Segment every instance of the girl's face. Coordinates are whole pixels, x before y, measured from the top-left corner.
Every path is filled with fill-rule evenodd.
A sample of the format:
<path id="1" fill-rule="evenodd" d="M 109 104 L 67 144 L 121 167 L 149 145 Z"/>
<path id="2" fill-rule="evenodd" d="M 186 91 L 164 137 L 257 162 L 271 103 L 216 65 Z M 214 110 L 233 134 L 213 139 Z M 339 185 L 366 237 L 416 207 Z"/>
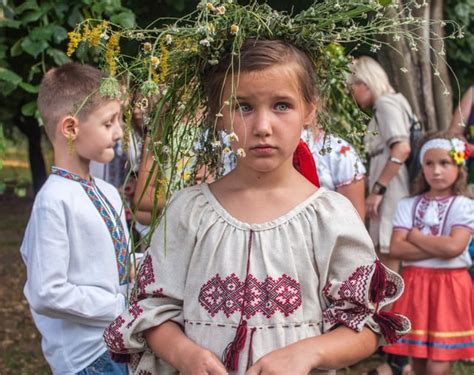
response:
<path id="1" fill-rule="evenodd" d="M 354 98 L 360 107 L 364 109 L 372 107 L 374 103 L 374 100 L 373 95 L 369 88 L 365 83 L 361 82 L 356 82 L 351 85 L 351 88 L 352 94 Z"/>
<path id="2" fill-rule="evenodd" d="M 430 188 L 429 194 L 438 197 L 451 195 L 453 185 L 458 178 L 459 168 L 450 156 L 447 150 L 438 148 L 434 148 L 427 151 L 424 156 L 422 167 L 425 178 Z"/>
<path id="3" fill-rule="evenodd" d="M 224 98 L 231 104 L 223 106 L 221 124 L 228 133 L 234 132 L 238 137 L 232 141 L 232 147 L 235 151 L 242 147 L 246 156 L 238 159 L 237 168 L 245 168 L 260 173 L 265 173 L 273 171 L 281 167 L 292 168 L 292 157 L 299 141 L 303 125 L 311 124 L 314 120 L 316 105 L 306 103 L 303 99 L 293 64 L 289 63 L 271 67 L 261 71 L 241 73 L 237 82 L 235 101 L 230 98 L 231 91 L 229 82 L 225 85 Z"/>

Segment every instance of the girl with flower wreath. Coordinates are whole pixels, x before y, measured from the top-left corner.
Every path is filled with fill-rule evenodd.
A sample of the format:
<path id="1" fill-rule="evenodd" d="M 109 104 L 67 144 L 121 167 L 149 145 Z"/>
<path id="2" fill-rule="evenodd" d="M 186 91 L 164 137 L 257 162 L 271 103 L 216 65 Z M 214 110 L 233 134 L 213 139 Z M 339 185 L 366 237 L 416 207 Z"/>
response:
<path id="1" fill-rule="evenodd" d="M 403 260 L 403 278 L 405 282 L 405 293 L 394 305 L 392 309 L 405 315 L 411 320 L 412 330 L 395 344 L 384 348 L 389 353 L 413 357 L 414 374 L 449 374 L 451 362 L 462 359 L 474 358 L 474 297 L 471 279 L 467 270 L 472 262 L 467 250 L 470 238 L 474 231 L 474 201 L 468 196 L 465 163 L 469 156 L 469 146 L 463 141 L 444 132 L 429 135 L 422 144 L 420 152 L 420 162 L 423 168 L 415 183 L 415 195 L 400 201 L 393 221 L 394 226 L 389 253 L 394 257 Z"/>
<path id="2" fill-rule="evenodd" d="M 111 324 L 104 335 L 108 347 L 129 362 L 132 373 L 235 374 L 287 374 L 334 373 L 330 370 L 350 365 L 373 353 L 382 337 L 391 343 L 409 329 L 409 322 L 404 316 L 380 311 L 399 297 L 403 289 L 401 278 L 378 261 L 364 225 L 351 203 L 339 194 L 315 186 L 293 166 L 293 155 L 299 143 L 302 128 L 314 122 L 317 98 L 314 66 L 304 52 L 284 40 L 246 39 L 238 56 L 229 53 L 206 71 L 205 82 L 209 113 L 218 115 L 218 126 L 232 134 L 232 148 L 240 155 L 235 169 L 214 183 L 204 183 L 181 190 L 172 197 L 142 262 L 128 310 Z M 229 79 L 225 74 L 238 57 L 239 73 Z"/>

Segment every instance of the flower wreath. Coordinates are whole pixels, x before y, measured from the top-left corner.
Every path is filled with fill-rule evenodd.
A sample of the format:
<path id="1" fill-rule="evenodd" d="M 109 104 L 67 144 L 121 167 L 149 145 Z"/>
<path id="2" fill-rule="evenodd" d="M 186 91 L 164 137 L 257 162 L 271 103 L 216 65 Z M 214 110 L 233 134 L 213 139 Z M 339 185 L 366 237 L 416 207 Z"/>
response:
<path id="1" fill-rule="evenodd" d="M 450 150 L 449 149 L 449 154 L 452 158 L 454 161 L 456 165 L 466 165 L 467 160 L 469 159 L 470 153 L 470 149 L 469 145 L 465 142 L 457 138 L 452 138 L 450 141 L 452 146 Z"/>
<path id="2" fill-rule="evenodd" d="M 200 2 L 194 12 L 167 25 L 158 26 L 160 19 L 145 29 L 127 29 L 102 20 L 87 20 L 79 24 L 69 35 L 68 55 L 72 55 L 77 50 L 91 46 L 97 51 L 103 68 L 110 75 L 102 83 L 100 93 L 113 97 L 119 97 L 123 91 L 120 86 L 126 84 L 130 97 L 137 93 L 146 98 L 157 97 L 156 103 L 144 109 L 144 120 L 151 143 L 150 150 L 154 156 L 158 170 L 171 172 L 171 181 L 177 169 L 173 167 L 181 159 L 194 155 L 197 160 L 187 171 L 188 180 L 178 185 L 192 184 L 198 164 L 204 164 L 212 171 L 219 171 L 223 150 L 227 150 L 215 131 L 217 119 L 206 111 L 206 99 L 203 87 L 203 76 L 209 67 L 218 63 L 224 54 L 239 56 L 241 46 L 248 38 L 285 40 L 305 52 L 314 64 L 319 83 L 320 103 L 317 123 L 327 133 L 342 137 L 357 147 L 367 131 L 367 117 L 359 108 L 348 91 L 346 82 L 351 59 L 345 48 L 355 50 L 367 44 L 373 53 L 384 46 L 393 49 L 389 42 L 407 38 L 410 47 L 416 50 L 423 42 L 421 35 L 425 35 L 425 30 L 434 30 L 424 20 L 412 16 L 413 9 L 426 6 L 426 1 L 358 0 L 324 0 L 316 2 L 306 10 L 294 15 L 274 10 L 268 4 L 261 4 L 254 0 L 245 6 L 231 0 L 209 0 Z M 435 56 L 442 55 L 444 50 L 443 39 L 430 31 L 430 37 L 440 40 L 441 51 L 433 51 Z M 230 63 L 228 80 L 238 74 L 238 67 Z M 131 102 L 127 116 L 126 133 L 131 131 Z M 127 51 L 136 48 L 133 55 L 121 53 L 121 45 L 127 42 Z M 177 187 L 168 183 L 164 190 L 169 194 Z M 384 14 L 389 10 L 396 13 L 396 17 L 389 17 Z M 183 180 L 182 176 L 175 176 L 177 180 Z M 457 25 L 453 24 L 453 29 L 458 30 Z"/>

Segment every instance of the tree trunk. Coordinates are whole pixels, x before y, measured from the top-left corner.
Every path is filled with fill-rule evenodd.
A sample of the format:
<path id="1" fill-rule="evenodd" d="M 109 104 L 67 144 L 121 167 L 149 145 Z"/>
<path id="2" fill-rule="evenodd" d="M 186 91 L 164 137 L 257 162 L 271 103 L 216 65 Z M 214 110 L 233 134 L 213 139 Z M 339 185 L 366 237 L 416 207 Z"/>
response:
<path id="1" fill-rule="evenodd" d="M 379 51 L 378 59 L 386 70 L 396 91 L 403 93 L 410 103 L 415 112 L 424 125 L 425 130 L 432 131 L 444 129 L 449 125 L 452 111 L 451 97 L 445 93 L 450 92 L 448 71 L 444 56 L 440 56 L 438 52 L 444 48 L 443 43 L 438 38 L 443 36 L 443 30 L 439 24 L 431 25 L 431 21 L 442 19 L 443 0 L 431 0 L 426 6 L 412 9 L 413 16 L 422 18 L 427 22 L 423 25 L 414 26 L 413 32 L 419 38 L 419 42 L 414 43 L 404 39 L 395 42 L 392 37 L 383 37 L 382 41 L 392 46 L 385 46 Z M 388 17 L 405 17 L 409 15 L 401 15 L 391 8 L 387 10 Z M 430 40 L 435 32 L 439 36 Z"/>

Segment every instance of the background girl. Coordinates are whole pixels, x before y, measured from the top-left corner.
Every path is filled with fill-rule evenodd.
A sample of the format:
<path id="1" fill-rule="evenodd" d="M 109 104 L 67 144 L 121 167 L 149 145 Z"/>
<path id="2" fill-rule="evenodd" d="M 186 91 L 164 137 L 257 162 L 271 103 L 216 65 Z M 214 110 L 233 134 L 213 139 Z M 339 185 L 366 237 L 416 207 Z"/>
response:
<path id="1" fill-rule="evenodd" d="M 474 325 L 474 310 L 472 282 L 466 269 L 471 265 L 471 260 L 466 250 L 470 237 L 474 230 L 474 201 L 467 196 L 465 160 L 469 157 L 468 147 L 464 142 L 445 133 L 437 133 L 428 137 L 421 146 L 420 161 L 422 165 L 422 173 L 416 183 L 416 195 L 402 200 L 398 205 L 394 221 L 394 229 L 391 241 L 390 252 L 393 257 L 404 260 L 403 278 L 406 284 L 405 293 L 393 306 L 393 310 L 405 314 L 412 321 L 412 329 L 406 337 L 399 340 L 396 345 L 385 347 L 386 352 L 413 357 L 413 365 L 416 374 L 450 374 L 450 362 L 461 359 L 474 358 L 474 335 L 472 329 Z"/>
<path id="2" fill-rule="evenodd" d="M 105 333 L 106 344 L 116 353 L 133 354 L 131 369 L 137 373 L 142 370 L 163 374 L 174 369 L 184 374 L 226 374 L 228 370 L 236 374 L 309 374 L 314 369 L 330 369 L 343 367 L 370 355 L 377 347 L 379 333 L 392 341 L 410 327 L 405 317 L 378 311 L 401 294 L 403 288 L 400 277 L 377 263 L 371 240 L 351 203 L 338 194 L 322 188 L 318 189 L 294 168 L 292 161 L 303 127 L 314 121 L 317 95 L 313 65 L 302 51 L 283 41 L 249 39 L 242 45 L 239 56 L 227 54 L 207 71 L 206 89 L 211 117 L 219 113 L 219 125 L 231 135 L 233 149 L 239 157 L 234 170 L 216 182 L 187 188 L 175 194 L 143 260 L 128 312 L 118 317 Z M 240 72 L 232 79 L 226 79 L 226 73 L 238 58 Z"/>

